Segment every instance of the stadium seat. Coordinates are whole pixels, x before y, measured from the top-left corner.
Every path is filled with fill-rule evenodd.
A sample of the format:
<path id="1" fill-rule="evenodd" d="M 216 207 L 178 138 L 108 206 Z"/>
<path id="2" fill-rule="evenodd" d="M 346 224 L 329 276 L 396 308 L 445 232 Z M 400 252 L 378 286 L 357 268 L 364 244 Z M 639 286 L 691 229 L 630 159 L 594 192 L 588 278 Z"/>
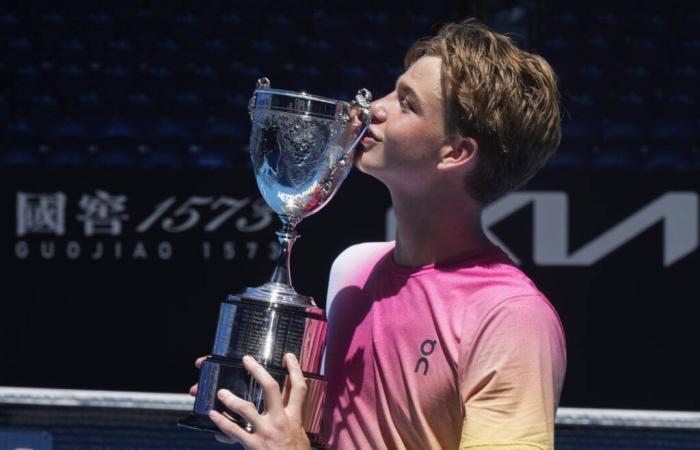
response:
<path id="1" fill-rule="evenodd" d="M 14 117 L 4 124 L 5 125 L 4 140 L 7 143 L 21 143 L 23 144 L 34 143 L 38 134 L 34 126 L 28 121 L 20 117 Z"/>
<path id="2" fill-rule="evenodd" d="M 83 145 L 75 143 L 68 143 L 64 144 L 57 144 L 51 148 L 46 155 L 45 160 L 50 166 L 59 167 L 84 167 L 89 163 L 90 155 Z"/>
<path id="3" fill-rule="evenodd" d="M 241 121 L 222 117 L 210 117 L 201 130 L 200 137 L 201 142 L 207 147 L 218 146 L 229 146 L 230 149 L 233 145 L 238 145 L 246 139 L 248 132 L 249 123 L 244 125 Z"/>
<path id="4" fill-rule="evenodd" d="M 34 61 L 35 55 L 35 51 L 34 46 L 30 40 L 25 36 L 10 36 L 4 42 L 4 58 L 7 64 L 13 66 L 30 64 Z"/>
<path id="5" fill-rule="evenodd" d="M 8 145 L 4 148 L 0 150 L 0 167 L 36 167 L 40 164 L 41 160 L 34 148 L 25 144 L 16 144 L 12 145 Z"/>
<path id="6" fill-rule="evenodd" d="M 200 169 L 231 169 L 234 165 L 234 152 L 229 149 L 208 149 L 195 153 L 192 157 L 192 167 Z"/>
<path id="7" fill-rule="evenodd" d="M 700 61 L 700 38 L 696 36 L 681 40 L 675 57 L 679 60 L 694 62 Z"/>
<path id="8" fill-rule="evenodd" d="M 565 114 L 573 120 L 599 120 L 604 114 L 603 101 L 602 94 L 598 94 L 593 92 L 579 91 L 570 90 L 563 93 L 563 107 Z"/>
<path id="9" fill-rule="evenodd" d="M 549 169 L 581 170 L 585 170 L 589 167 L 593 148 L 589 145 L 572 139 L 563 139 L 558 149 L 551 159 L 547 163 L 545 167 Z"/>
<path id="10" fill-rule="evenodd" d="M 11 12 L 6 12 L 4 11 L 0 13 L 0 38 L 5 42 L 19 35 L 22 29 L 19 18 L 15 13 Z"/>
<path id="11" fill-rule="evenodd" d="M 133 149 L 123 148 L 118 148 L 105 149 L 101 149 L 94 157 L 91 161 L 91 163 L 94 167 L 103 168 L 133 168 L 137 166 L 137 155 Z"/>
<path id="12" fill-rule="evenodd" d="M 52 124 L 49 124 L 45 132 L 47 137 L 51 142 L 58 143 L 74 143 L 89 142 L 93 136 L 90 130 L 83 122 L 72 117 L 64 117 Z"/>
<path id="13" fill-rule="evenodd" d="M 143 69 L 141 76 L 141 85 L 150 95 L 158 101 L 167 101 L 175 97 L 177 93 L 177 80 L 172 69 L 166 66 L 160 65 L 149 65 Z"/>
<path id="14" fill-rule="evenodd" d="M 180 45 L 176 40 L 170 37 L 156 39 L 152 44 L 152 45 L 144 50 L 150 63 L 157 65 L 171 66 L 183 63 L 183 53 Z"/>
<path id="15" fill-rule="evenodd" d="M 133 167 L 136 162 L 136 157 L 138 150 L 138 146 L 145 143 L 146 139 L 143 130 L 134 123 L 126 118 L 114 117 L 100 129 L 97 132 L 96 138 L 97 148 L 96 154 L 93 163 L 98 166 L 110 166 Z"/>
<path id="16" fill-rule="evenodd" d="M 161 117 L 152 129 L 148 133 L 146 141 L 151 149 L 158 150 L 165 150 L 179 154 L 185 154 L 188 146 L 193 142 L 194 138 L 193 133 L 189 126 L 183 122 L 169 117 Z"/>
<path id="17" fill-rule="evenodd" d="M 595 61 L 602 66 L 607 68 L 612 67 L 619 62 L 620 52 L 620 44 L 618 38 L 601 34 L 594 31 L 591 35 L 581 35 L 581 45 L 579 58 L 584 61 Z"/>
<path id="18" fill-rule="evenodd" d="M 689 92 L 693 92 L 697 90 L 698 84 L 698 80 L 700 80 L 700 61 L 684 61 L 672 64 L 671 64 L 664 84 L 675 89 L 683 90 Z"/>
<path id="19" fill-rule="evenodd" d="M 0 123 L 6 123 L 10 116 L 10 106 L 8 100 L 8 98 L 4 95 L 0 93 Z"/>
<path id="20" fill-rule="evenodd" d="M 101 55 L 100 60 L 107 64 L 118 65 L 126 65 L 135 57 L 136 50 L 131 41 L 123 36 L 119 36 L 107 41 L 104 53 Z"/>
<path id="21" fill-rule="evenodd" d="M 633 143 L 628 143 L 619 142 L 614 144 L 603 145 L 598 153 L 594 154 L 591 163 L 591 167 L 596 170 L 618 170 L 633 171 L 639 168 L 642 158 L 641 147 Z"/>
<path id="22" fill-rule="evenodd" d="M 124 104 L 131 91 L 135 86 L 135 77 L 132 71 L 125 65 L 118 63 L 117 64 L 105 66 L 101 72 L 101 77 L 98 83 L 98 88 L 101 95 L 109 100 L 118 111 L 119 106 Z"/>
<path id="23" fill-rule="evenodd" d="M 586 145 L 591 148 L 596 145 L 600 137 L 601 127 L 600 120 L 592 119 L 582 119 L 576 120 L 564 119 L 562 122 L 562 141 L 570 141 Z"/>
<path id="24" fill-rule="evenodd" d="M 545 25 L 545 29 L 548 35 L 553 36 L 569 36 L 574 37 L 579 36 L 580 27 L 579 16 L 575 11 L 569 10 L 563 10 L 556 12 L 549 17 Z"/>
<path id="25" fill-rule="evenodd" d="M 591 13 L 589 25 L 589 28 L 595 30 L 596 32 L 605 36 L 616 36 L 623 27 L 623 23 L 621 21 L 620 15 L 614 11 L 604 9 L 596 8 Z"/>
<path id="26" fill-rule="evenodd" d="M 56 97 L 47 93 L 32 95 L 29 111 L 29 117 L 36 128 L 42 132 L 46 130 L 47 126 L 54 123 L 63 113 L 63 109 Z"/>
<path id="27" fill-rule="evenodd" d="M 26 105 L 30 102 L 34 95 L 42 94 L 46 92 L 46 88 L 47 84 L 42 75 L 41 70 L 36 66 L 31 64 L 18 66 L 14 68 L 13 80 L 10 84 L 10 92 L 15 103 L 21 105 Z"/>
<path id="28" fill-rule="evenodd" d="M 698 123 L 694 120 L 682 117 L 675 118 L 673 117 L 665 117 L 658 120 L 655 125 L 651 128 L 650 137 L 652 143 L 661 144 L 668 143 L 686 145 L 691 145 L 698 139 Z"/>
<path id="29" fill-rule="evenodd" d="M 645 124 L 642 123 L 633 119 L 621 119 L 609 123 L 603 126 L 602 133 L 602 143 L 608 146 L 620 144 L 632 144 L 640 146 L 645 139 L 646 131 Z"/>
<path id="30" fill-rule="evenodd" d="M 151 150 L 143 154 L 138 161 L 138 167 L 145 169 L 182 169 L 185 165 L 185 155 L 168 150 Z"/>
<path id="31" fill-rule="evenodd" d="M 57 60 L 65 64 L 76 63 L 82 63 L 88 60 L 89 53 L 88 48 L 82 40 L 74 37 L 70 37 L 60 41 L 58 44 Z"/>
<path id="32" fill-rule="evenodd" d="M 700 106 L 700 100 L 698 95 L 693 91 L 689 91 L 683 88 L 672 87 L 664 92 L 660 100 L 661 106 L 659 109 L 663 116 L 676 117 L 683 117 L 692 120 L 697 120 Z"/>
<path id="33" fill-rule="evenodd" d="M 649 91 L 623 89 L 618 91 L 610 97 L 606 110 L 606 116 L 612 120 L 616 121 L 633 122 L 638 122 L 643 128 L 639 130 L 643 135 L 643 130 L 647 127 L 652 115 L 651 98 Z"/>
<path id="34" fill-rule="evenodd" d="M 653 73 L 653 68 L 646 63 L 640 63 L 636 61 L 631 64 L 626 64 L 619 68 L 616 76 L 618 84 L 623 88 L 630 91 L 645 92 L 649 95 L 654 92 L 656 88 L 660 85 L 661 79 Z"/>
<path id="35" fill-rule="evenodd" d="M 605 68 L 598 64 L 594 63 L 586 63 L 584 62 L 571 70 L 571 78 L 569 88 L 578 92 L 584 92 L 594 97 L 598 101 L 603 101 L 607 96 L 610 89 L 610 74 Z M 564 85 L 564 90 L 568 87 Z"/>
<path id="36" fill-rule="evenodd" d="M 71 102 L 84 91 L 89 89 L 87 70 L 84 66 L 76 63 L 72 63 L 59 66 L 56 72 L 56 78 L 55 83 L 57 96 L 65 102 Z"/>
<path id="37" fill-rule="evenodd" d="M 666 143 L 653 146 L 650 153 L 646 158 L 643 164 L 644 170 L 651 171 L 665 171 L 686 172 L 692 170 L 692 155 L 690 146 L 685 145 L 678 143 Z"/>

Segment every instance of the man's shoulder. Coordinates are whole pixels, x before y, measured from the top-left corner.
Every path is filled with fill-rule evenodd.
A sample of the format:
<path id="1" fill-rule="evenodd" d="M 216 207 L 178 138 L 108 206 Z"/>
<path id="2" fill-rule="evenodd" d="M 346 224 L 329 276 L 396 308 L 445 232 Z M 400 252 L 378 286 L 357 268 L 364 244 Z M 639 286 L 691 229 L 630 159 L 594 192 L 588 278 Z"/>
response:
<path id="1" fill-rule="evenodd" d="M 377 263 L 394 248 L 394 241 L 388 242 L 369 242 L 353 245 L 341 252 L 332 264 L 330 272 L 327 299 L 327 307 L 338 292 L 347 286 L 363 284 L 369 274 Z"/>
<path id="2" fill-rule="evenodd" d="M 372 265 L 377 262 L 389 252 L 393 250 L 395 243 L 393 240 L 386 242 L 368 242 L 355 244 L 347 248 L 338 255 L 334 261 L 331 268 L 331 273 L 345 270 L 343 269 L 351 268 L 355 270 L 359 267 L 364 267 L 368 265 Z"/>

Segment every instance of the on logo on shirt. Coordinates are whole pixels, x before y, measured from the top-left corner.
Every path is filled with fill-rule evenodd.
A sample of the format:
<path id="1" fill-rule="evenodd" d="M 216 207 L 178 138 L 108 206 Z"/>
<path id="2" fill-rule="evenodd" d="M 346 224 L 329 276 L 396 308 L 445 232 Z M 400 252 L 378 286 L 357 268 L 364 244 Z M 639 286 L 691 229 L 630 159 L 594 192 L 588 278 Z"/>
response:
<path id="1" fill-rule="evenodd" d="M 436 340 L 426 339 L 421 343 L 420 348 L 420 352 L 422 356 L 418 359 L 414 371 L 416 373 L 418 373 L 422 365 L 423 368 L 423 375 L 427 375 L 429 368 L 429 362 L 426 357 L 431 355 L 434 351 L 436 346 Z"/>

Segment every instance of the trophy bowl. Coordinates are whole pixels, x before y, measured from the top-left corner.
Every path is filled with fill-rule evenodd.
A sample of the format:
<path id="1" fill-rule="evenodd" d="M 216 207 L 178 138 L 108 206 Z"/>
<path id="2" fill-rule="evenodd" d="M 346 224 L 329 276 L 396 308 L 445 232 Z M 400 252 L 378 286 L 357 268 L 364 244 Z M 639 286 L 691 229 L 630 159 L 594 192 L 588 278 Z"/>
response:
<path id="1" fill-rule="evenodd" d="M 302 93 L 270 89 L 269 82 L 263 79 L 259 83 L 249 106 L 252 124 L 250 143 L 251 158 L 259 190 L 270 207 L 285 221 L 298 221 L 320 210 L 332 197 L 349 172 L 355 147 L 368 124 L 357 121 L 363 108 L 368 108 L 371 95 L 366 89 L 359 92 L 354 103 L 348 103 Z M 368 110 L 363 117 L 369 118 Z"/>
<path id="2" fill-rule="evenodd" d="M 242 356 L 252 355 L 277 381 L 285 396 L 289 387 L 287 371 L 282 360 L 286 353 L 293 353 L 299 360 L 307 385 L 302 422 L 312 444 L 319 448 L 324 447 L 321 426 L 322 409 L 326 391 L 326 381 L 320 372 L 326 341 L 326 318 L 323 310 L 315 305 L 313 298 L 297 293 L 291 285 L 290 252 L 298 234 L 295 229 L 301 220 L 315 213 L 328 203 L 347 176 L 352 166 L 355 148 L 371 121 L 370 103 L 372 93 L 361 88 L 352 102 L 346 102 L 299 92 L 271 89 L 268 78 L 261 78 L 248 105 L 252 126 L 250 141 L 250 154 L 257 184 L 263 198 L 281 219 L 282 227 L 277 233 L 280 251 L 270 280 L 261 286 L 247 288 L 241 293 L 230 295 L 222 302 L 212 354 L 203 363 L 200 373 L 198 392 L 192 414 L 178 423 L 184 427 L 210 431 L 219 430 L 207 417 L 211 409 L 221 411 L 225 409 L 215 396 L 218 389 L 227 388 L 238 396 L 252 402 L 261 414 L 264 410 L 263 391 L 243 367 Z M 234 412 L 226 412 L 231 419 L 249 431 L 254 432 L 252 425 Z"/>

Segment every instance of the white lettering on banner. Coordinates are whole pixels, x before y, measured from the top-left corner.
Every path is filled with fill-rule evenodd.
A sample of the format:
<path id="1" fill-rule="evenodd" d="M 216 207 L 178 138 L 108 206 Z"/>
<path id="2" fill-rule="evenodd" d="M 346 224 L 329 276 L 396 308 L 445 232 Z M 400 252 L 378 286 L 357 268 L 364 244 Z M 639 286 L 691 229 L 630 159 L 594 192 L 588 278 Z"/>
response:
<path id="1" fill-rule="evenodd" d="M 167 260 L 171 258 L 173 251 L 172 246 L 169 242 L 166 241 L 162 242 L 158 245 L 158 252 L 159 258 L 163 260 Z"/>
<path id="2" fill-rule="evenodd" d="M 167 210 L 176 201 L 175 197 L 170 197 L 165 200 L 156 206 L 156 208 L 153 213 L 137 226 L 136 230 L 139 234 L 147 231 Z"/>
<path id="3" fill-rule="evenodd" d="M 256 242 L 248 242 L 246 246 L 247 250 L 248 259 L 254 259 L 257 253 L 258 247 L 258 243 Z"/>
<path id="4" fill-rule="evenodd" d="M 122 260 L 126 251 L 126 258 L 133 260 L 145 260 L 156 259 L 165 261 L 173 259 L 177 247 L 168 241 L 151 242 L 137 241 L 130 243 L 119 241 L 106 242 L 102 241 L 91 241 L 85 244 L 75 240 L 65 241 L 46 240 L 36 241 L 17 240 L 14 246 L 15 257 L 20 260 L 26 260 L 33 257 L 48 260 L 60 259 L 63 255 L 67 260 Z M 229 261 L 239 259 L 252 260 L 263 256 L 272 261 L 277 258 L 279 245 L 274 241 L 264 242 L 252 241 L 226 241 L 215 243 L 208 241 L 201 243 L 203 260 L 222 259 Z M 190 249 L 197 253 L 198 243 L 193 243 Z M 260 252 L 267 248 L 268 252 Z"/>
<path id="5" fill-rule="evenodd" d="M 190 230 L 200 222 L 203 207 L 207 206 L 210 211 L 220 210 L 221 212 L 215 216 L 204 225 L 204 231 L 208 233 L 215 232 L 229 219 L 238 213 L 252 201 L 251 197 L 245 197 L 240 199 L 224 196 L 216 197 L 190 196 L 170 214 L 166 216 L 167 211 L 177 202 L 176 197 L 169 197 L 155 207 L 154 211 L 135 228 L 138 233 L 145 233 L 162 218 L 161 227 L 164 231 L 172 233 L 180 233 Z M 252 218 L 240 217 L 236 223 L 236 227 L 239 231 L 254 232 L 266 227 L 272 222 L 273 212 L 266 203 L 263 208 L 258 201 L 252 203 Z"/>
<path id="6" fill-rule="evenodd" d="M 80 256 L 81 250 L 80 244 L 78 242 L 74 241 L 70 241 L 67 243 L 66 250 L 66 256 L 70 259 L 76 259 Z"/>
<path id="7" fill-rule="evenodd" d="M 240 217 L 236 222 L 236 228 L 238 231 L 250 233 L 259 231 L 270 225 L 273 221 L 274 213 L 267 203 L 262 198 L 258 198 L 252 205 L 253 213 L 252 218 L 257 220 L 251 220 L 246 217 Z"/>
<path id="8" fill-rule="evenodd" d="M 15 245 L 15 254 L 18 259 L 26 259 L 29 255 L 29 247 L 26 241 L 17 241 Z"/>
<path id="9" fill-rule="evenodd" d="M 135 246 L 132 255 L 133 259 L 147 259 L 148 256 L 144 245 L 142 241 L 138 241 Z"/>
<path id="10" fill-rule="evenodd" d="M 226 241 L 224 244 L 223 249 L 224 255 L 224 259 L 228 260 L 232 260 L 235 259 L 236 255 L 236 251 L 234 243 L 230 241 Z"/>
<path id="11" fill-rule="evenodd" d="M 16 234 L 18 237 L 33 233 L 65 235 L 65 220 L 66 196 L 63 192 L 47 193 L 35 193 L 17 192 L 16 199 Z"/>
<path id="12" fill-rule="evenodd" d="M 200 215 L 196 207 L 210 204 L 214 200 L 210 197 L 205 197 L 193 196 L 189 198 L 173 212 L 172 216 L 165 218 L 162 223 L 162 228 L 166 231 L 174 233 L 179 233 L 187 230 L 193 227 L 199 222 Z M 179 225 L 175 225 L 178 218 L 184 218 Z"/>
<path id="13" fill-rule="evenodd" d="M 211 206 L 212 210 L 218 209 L 221 205 L 227 207 L 221 214 L 209 222 L 203 229 L 207 232 L 212 232 L 216 230 L 228 219 L 239 211 L 245 206 L 250 203 L 250 198 L 248 197 L 242 199 L 238 199 L 227 197 L 219 197 Z"/>
<path id="14" fill-rule="evenodd" d="M 52 241 L 46 242 L 48 241 L 42 241 L 40 244 L 40 251 L 42 259 L 51 259 L 54 257 L 55 253 L 55 243 Z"/>
<path id="15" fill-rule="evenodd" d="M 77 219 L 84 222 L 84 232 L 86 236 L 92 236 L 96 234 L 107 234 L 117 236 L 121 234 L 122 228 L 122 221 L 127 220 L 129 216 L 123 212 L 126 208 L 125 203 L 127 199 L 125 195 L 111 195 L 107 192 L 102 190 L 96 190 L 94 196 L 84 194 L 79 201 L 79 206 L 84 213 L 76 215 Z"/>
<path id="16" fill-rule="evenodd" d="M 95 250 L 91 255 L 91 259 L 96 260 L 98 260 L 102 258 L 103 252 L 103 243 L 98 241 L 99 242 L 96 242 Z"/>
<path id="17" fill-rule="evenodd" d="M 202 221 L 204 233 L 212 233 L 218 230 L 229 220 L 237 217 L 233 225 L 238 232 L 253 233 L 263 230 L 274 222 L 275 214 L 262 198 L 254 199 L 250 197 L 236 198 L 225 196 L 214 197 L 208 196 L 190 196 L 178 205 L 176 196 L 170 196 L 156 205 L 152 212 L 135 227 L 136 233 L 145 233 L 160 222 L 160 228 L 169 233 L 182 233 L 192 229 Z M 66 218 L 67 196 L 63 192 L 47 193 L 37 193 L 17 192 L 16 201 L 16 236 L 20 237 L 29 234 L 54 234 L 62 237 L 66 232 Z M 76 219 L 82 222 L 85 236 L 93 236 L 99 234 L 118 236 L 123 235 L 124 221 L 131 219 L 126 212 L 127 195 L 113 195 L 104 190 L 96 190 L 94 195 L 83 194 L 78 203 L 81 213 L 76 215 Z M 216 213 L 204 220 L 202 216 L 207 210 Z"/>
<path id="18" fill-rule="evenodd" d="M 127 212 L 128 196 L 116 195 L 98 188 L 93 194 L 80 194 L 75 206 L 79 212 L 71 216 L 82 225 L 84 237 L 108 235 L 120 238 L 132 233 L 140 235 L 149 232 L 155 227 L 167 233 L 179 234 L 199 228 L 198 233 L 221 233 L 228 223 L 228 230 L 248 234 L 260 232 L 274 224 L 276 215 L 262 198 L 250 196 L 238 198 L 226 196 L 190 196 L 181 201 L 175 196 L 170 196 L 157 202 L 152 210 L 137 220 Z M 14 250 L 15 258 L 22 260 L 37 258 L 48 260 L 63 258 L 70 260 L 87 259 L 94 261 L 113 259 L 147 260 L 156 258 L 162 260 L 173 259 L 176 252 L 189 254 L 179 249 L 188 245 L 185 240 L 174 243 L 164 241 L 157 243 L 147 240 L 73 240 L 69 242 L 58 240 L 28 240 L 17 240 Z M 64 236 L 70 228 L 66 215 L 68 208 L 68 197 L 64 192 L 41 193 L 16 192 L 16 237 L 34 234 Z M 238 259 L 251 260 L 261 257 L 275 260 L 279 251 L 276 240 L 244 240 L 239 237 L 232 241 L 201 240 L 201 254 L 204 261 L 217 258 L 229 261 Z M 126 228 L 127 223 L 135 223 L 132 231 Z M 195 247 L 190 249 L 196 254 L 200 251 Z"/>
<path id="19" fill-rule="evenodd" d="M 698 248 L 700 229 L 698 215 L 700 210 L 698 193 L 691 191 L 668 192 L 662 195 L 577 250 L 572 252 L 569 247 L 569 200 L 567 192 L 555 191 L 521 191 L 507 195 L 484 208 L 482 218 L 485 231 L 490 240 L 501 247 L 519 265 L 521 261 L 489 228 L 531 203 L 533 207 L 533 262 L 541 266 L 590 266 L 601 260 L 645 231 L 659 223 L 663 223 L 663 267 L 669 267 Z M 395 239 L 396 223 L 392 208 L 386 214 L 386 240 Z"/>

